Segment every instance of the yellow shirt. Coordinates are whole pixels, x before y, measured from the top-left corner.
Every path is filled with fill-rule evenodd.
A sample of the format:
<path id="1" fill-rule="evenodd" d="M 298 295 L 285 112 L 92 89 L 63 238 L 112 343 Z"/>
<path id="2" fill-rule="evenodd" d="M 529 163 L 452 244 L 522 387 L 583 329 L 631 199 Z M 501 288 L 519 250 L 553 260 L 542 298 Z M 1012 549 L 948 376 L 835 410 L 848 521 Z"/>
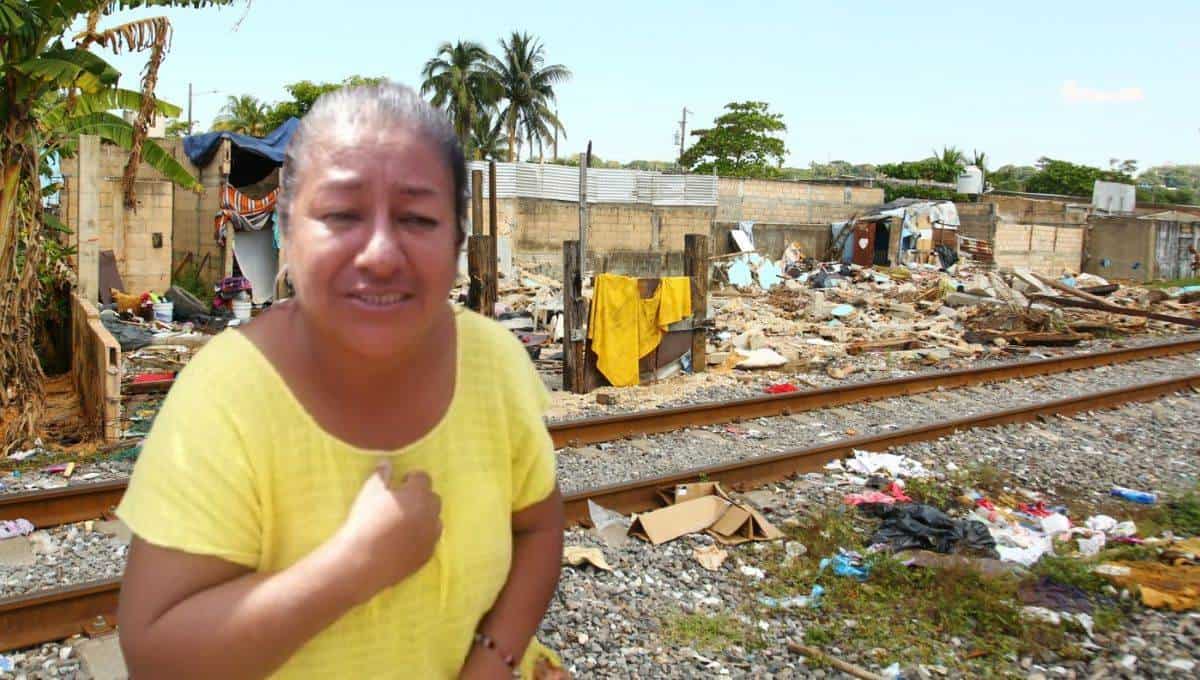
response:
<path id="1" fill-rule="evenodd" d="M 511 562 L 511 514 L 548 497 L 555 484 L 553 445 L 541 417 L 550 399 L 522 346 L 505 328 L 472 312 L 456 312 L 458 347 L 456 388 L 446 415 L 428 434 L 401 450 L 389 453 L 356 448 L 324 431 L 296 399 L 274 367 L 241 332 L 227 331 L 214 338 L 181 372 L 153 425 L 117 513 L 137 536 L 153 544 L 190 553 L 214 556 L 260 571 L 281 571 L 314 550 L 342 524 L 355 497 L 383 454 L 392 457 L 395 480 L 414 469 L 427 471 L 442 502 L 443 533 L 431 560 L 412 576 L 349 612 L 298 650 L 273 678 L 455 678 L 469 651 L 478 621 L 491 608 L 508 575 Z M 421 408 L 421 394 L 413 394 L 411 402 L 396 408 Z"/>

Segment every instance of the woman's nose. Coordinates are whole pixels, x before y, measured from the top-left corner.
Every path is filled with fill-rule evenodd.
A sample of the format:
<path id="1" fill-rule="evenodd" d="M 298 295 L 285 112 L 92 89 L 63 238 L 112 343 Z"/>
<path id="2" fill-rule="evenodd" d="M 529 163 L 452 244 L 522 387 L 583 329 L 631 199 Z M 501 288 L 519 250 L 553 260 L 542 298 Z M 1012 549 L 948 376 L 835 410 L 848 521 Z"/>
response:
<path id="1" fill-rule="evenodd" d="M 372 219 L 369 238 L 356 259 L 356 265 L 377 278 L 388 278 L 406 265 L 406 256 L 399 230 L 393 225 L 388 214 L 379 214 Z"/>

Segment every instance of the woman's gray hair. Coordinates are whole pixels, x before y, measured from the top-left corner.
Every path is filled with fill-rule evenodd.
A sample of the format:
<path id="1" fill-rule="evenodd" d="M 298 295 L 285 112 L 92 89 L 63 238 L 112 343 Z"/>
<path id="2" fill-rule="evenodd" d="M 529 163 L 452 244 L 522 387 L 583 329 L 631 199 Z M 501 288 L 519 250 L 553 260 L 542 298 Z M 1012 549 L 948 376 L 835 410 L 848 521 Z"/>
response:
<path id="1" fill-rule="evenodd" d="M 302 119 L 287 146 L 280 176 L 280 188 L 277 203 L 281 231 L 286 234 L 291 207 L 308 159 L 310 144 L 335 135 L 355 134 L 364 130 L 382 130 L 400 128 L 412 130 L 433 142 L 451 171 L 453 179 L 456 229 L 461 240 L 465 235 L 465 223 L 467 180 L 464 152 L 454 131 L 445 114 L 424 100 L 411 88 L 387 81 L 378 84 L 346 87 L 320 96 Z"/>

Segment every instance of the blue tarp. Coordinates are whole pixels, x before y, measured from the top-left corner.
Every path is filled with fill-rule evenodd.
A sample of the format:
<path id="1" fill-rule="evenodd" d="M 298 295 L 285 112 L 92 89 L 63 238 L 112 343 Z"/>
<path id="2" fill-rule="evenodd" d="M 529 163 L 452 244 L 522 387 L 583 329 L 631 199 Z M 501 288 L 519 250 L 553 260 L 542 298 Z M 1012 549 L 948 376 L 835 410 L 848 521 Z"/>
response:
<path id="1" fill-rule="evenodd" d="M 206 167 L 219 145 L 220 140 L 229 138 L 236 150 L 260 156 L 273 162 L 277 165 L 282 165 L 285 149 L 299 123 L 299 119 L 293 117 L 262 138 L 224 131 L 187 136 L 183 141 L 184 152 L 196 167 Z"/>

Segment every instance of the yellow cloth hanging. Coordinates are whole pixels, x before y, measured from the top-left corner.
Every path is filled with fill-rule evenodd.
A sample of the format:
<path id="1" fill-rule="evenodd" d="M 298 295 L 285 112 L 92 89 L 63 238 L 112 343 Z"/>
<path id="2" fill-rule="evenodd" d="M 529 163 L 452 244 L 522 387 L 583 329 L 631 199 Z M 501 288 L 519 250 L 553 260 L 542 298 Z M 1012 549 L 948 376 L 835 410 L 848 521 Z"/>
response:
<path id="1" fill-rule="evenodd" d="M 667 327 L 691 315 L 690 279 L 686 277 L 663 277 L 651 299 L 641 299 L 636 278 L 609 274 L 597 275 L 589 319 L 588 337 L 597 356 L 597 367 L 613 386 L 629 386 L 638 384 L 638 361 L 657 348 Z"/>

